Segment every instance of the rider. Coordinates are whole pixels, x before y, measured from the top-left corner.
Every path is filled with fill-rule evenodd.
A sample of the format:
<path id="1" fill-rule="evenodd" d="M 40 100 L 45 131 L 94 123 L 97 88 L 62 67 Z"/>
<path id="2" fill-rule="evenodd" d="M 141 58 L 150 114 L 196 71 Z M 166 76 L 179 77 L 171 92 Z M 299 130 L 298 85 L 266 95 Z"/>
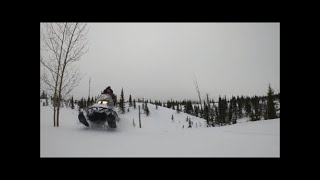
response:
<path id="1" fill-rule="evenodd" d="M 102 94 L 107 94 L 111 95 L 111 96 L 113 100 L 114 104 L 116 104 L 117 98 L 115 94 L 113 94 L 113 91 L 109 85 L 103 92 Z"/>

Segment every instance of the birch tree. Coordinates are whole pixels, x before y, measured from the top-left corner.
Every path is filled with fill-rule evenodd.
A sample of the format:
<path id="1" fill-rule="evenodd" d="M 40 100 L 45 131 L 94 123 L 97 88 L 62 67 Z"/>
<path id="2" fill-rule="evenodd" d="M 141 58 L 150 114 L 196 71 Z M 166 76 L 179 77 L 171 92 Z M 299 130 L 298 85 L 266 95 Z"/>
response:
<path id="1" fill-rule="evenodd" d="M 86 23 L 47 23 L 45 24 L 41 24 L 41 43 L 40 50 L 41 56 L 40 60 L 41 64 L 44 68 L 41 76 L 41 80 L 46 89 L 52 93 L 53 97 L 53 108 L 54 112 L 53 117 L 54 123 L 54 127 L 59 127 L 59 116 L 61 103 L 63 99 L 67 99 L 73 89 L 79 84 L 81 77 L 79 70 L 77 66 L 77 62 L 88 50 L 88 44 L 86 37 L 88 32 L 88 28 Z M 44 57 L 41 55 L 47 55 Z"/>

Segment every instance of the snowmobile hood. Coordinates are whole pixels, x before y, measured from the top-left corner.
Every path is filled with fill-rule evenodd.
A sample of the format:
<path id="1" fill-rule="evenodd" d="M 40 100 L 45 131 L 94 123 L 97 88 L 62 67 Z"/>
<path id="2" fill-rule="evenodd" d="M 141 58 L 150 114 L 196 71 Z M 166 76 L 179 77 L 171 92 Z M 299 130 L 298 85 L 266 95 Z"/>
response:
<path id="1" fill-rule="evenodd" d="M 100 107 L 103 108 L 108 108 L 108 105 L 103 104 L 99 104 L 97 103 L 93 105 L 89 108 L 99 107 L 98 108 Z"/>

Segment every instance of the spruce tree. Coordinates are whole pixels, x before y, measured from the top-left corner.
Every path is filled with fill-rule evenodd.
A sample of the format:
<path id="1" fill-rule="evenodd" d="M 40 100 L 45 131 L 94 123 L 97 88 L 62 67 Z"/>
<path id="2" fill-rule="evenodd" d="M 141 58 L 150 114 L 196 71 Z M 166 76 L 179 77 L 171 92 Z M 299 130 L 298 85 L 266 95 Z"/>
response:
<path id="1" fill-rule="evenodd" d="M 86 99 L 83 99 L 83 108 L 86 108 L 87 107 L 87 103 Z"/>
<path id="2" fill-rule="evenodd" d="M 72 95 L 71 102 L 71 108 L 74 109 L 74 100 Z"/>
<path id="3" fill-rule="evenodd" d="M 189 124 L 188 128 L 192 128 L 192 122 L 190 118 L 189 118 L 188 122 L 189 120 Z"/>
<path id="4" fill-rule="evenodd" d="M 222 107 L 223 109 L 222 105 L 223 107 L 222 102 L 222 100 L 219 94 L 218 107 L 218 113 L 219 115 L 218 122 L 221 127 L 222 123 L 222 116 L 221 118 L 222 112 Z"/>
<path id="5" fill-rule="evenodd" d="M 136 100 L 134 98 L 133 102 L 133 106 L 135 110 L 136 108 Z"/>
<path id="6" fill-rule="evenodd" d="M 125 109 L 124 98 L 123 88 L 122 88 L 120 97 L 119 106 L 121 112 L 124 113 L 125 113 Z"/>
<path id="7" fill-rule="evenodd" d="M 210 126 L 209 117 L 209 109 L 208 105 L 204 103 L 204 118 L 206 121 L 208 126 Z"/>
<path id="8" fill-rule="evenodd" d="M 195 106 L 194 109 L 194 114 L 197 118 L 199 115 L 199 106 Z"/>
<path id="9" fill-rule="evenodd" d="M 144 109 L 147 116 L 149 116 L 149 112 L 150 113 L 146 102 L 145 107 L 145 109 Z"/>
<path id="10" fill-rule="evenodd" d="M 87 102 L 86 108 L 87 106 L 88 108 L 91 104 L 91 101 L 89 95 L 88 98 L 86 102 Z"/>
<path id="11" fill-rule="evenodd" d="M 171 107 L 171 103 L 168 99 L 166 107 L 170 109 Z"/>
<path id="12" fill-rule="evenodd" d="M 191 101 L 189 101 L 191 100 L 187 101 L 185 107 L 185 111 L 184 112 L 188 114 L 192 114 L 193 112 L 193 107 Z"/>
<path id="13" fill-rule="evenodd" d="M 42 94 L 40 98 L 41 99 L 47 99 L 48 98 L 47 95 L 44 90 L 43 90 Z"/>
<path id="14" fill-rule="evenodd" d="M 246 97 L 245 102 L 245 107 L 246 117 L 250 117 L 251 111 L 252 111 L 251 108 L 251 101 L 249 97 Z"/>
<path id="15" fill-rule="evenodd" d="M 237 115 L 239 119 L 243 117 L 242 108 L 243 110 L 243 105 L 241 100 L 238 96 L 237 98 L 237 104 L 238 106 L 237 111 Z"/>
<path id="16" fill-rule="evenodd" d="M 254 119 L 252 120 L 256 121 L 261 119 L 261 115 L 260 108 L 259 98 L 257 96 L 254 96 L 253 100 L 252 98 L 252 102 L 254 111 Z"/>
<path id="17" fill-rule="evenodd" d="M 220 125 L 224 125 L 226 124 L 228 119 L 226 118 L 228 118 L 227 113 L 228 107 L 226 97 L 223 99 L 222 100 L 219 96 L 219 117 Z"/>
<path id="18" fill-rule="evenodd" d="M 177 103 L 177 110 L 176 108 L 177 113 L 181 113 L 179 112 L 181 111 L 179 103 Z"/>
<path id="19" fill-rule="evenodd" d="M 236 121 L 238 118 L 238 111 L 237 102 L 235 97 L 232 97 L 231 103 L 232 109 L 232 120 L 231 118 L 232 124 L 236 124 L 237 123 Z"/>
<path id="20" fill-rule="evenodd" d="M 215 106 L 215 124 L 219 124 L 220 126 L 220 122 L 219 115 L 218 108 L 219 107 Z"/>
<path id="21" fill-rule="evenodd" d="M 133 106 L 132 105 L 132 102 L 131 95 L 129 97 L 129 107 Z"/>
<path id="22" fill-rule="evenodd" d="M 78 101 L 78 107 L 80 110 L 81 106 L 81 101 L 82 99 Z"/>
<path id="23" fill-rule="evenodd" d="M 275 105 L 273 100 L 273 96 L 274 92 L 270 85 L 271 84 L 269 84 L 267 96 L 267 119 L 274 119 L 276 118 L 276 114 Z"/>
<path id="24" fill-rule="evenodd" d="M 215 115 L 214 108 L 215 107 L 213 104 L 212 108 L 209 109 L 209 121 L 211 126 L 214 127 L 215 127 L 215 121 L 214 123 L 215 119 Z"/>
<path id="25" fill-rule="evenodd" d="M 91 99 L 91 104 L 92 106 L 95 102 L 93 96 Z"/>
<path id="26" fill-rule="evenodd" d="M 228 113 L 227 124 L 231 124 L 233 117 L 233 112 L 232 101 L 230 100 L 228 109 Z"/>

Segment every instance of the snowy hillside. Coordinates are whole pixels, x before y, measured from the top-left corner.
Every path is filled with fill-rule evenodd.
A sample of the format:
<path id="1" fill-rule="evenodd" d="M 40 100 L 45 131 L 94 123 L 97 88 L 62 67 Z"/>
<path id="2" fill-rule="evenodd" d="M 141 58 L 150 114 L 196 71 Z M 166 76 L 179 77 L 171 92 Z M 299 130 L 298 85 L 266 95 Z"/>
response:
<path id="1" fill-rule="evenodd" d="M 138 108 L 131 107 L 129 112 L 119 115 L 121 119 L 117 129 L 107 130 L 87 128 L 78 121 L 78 110 L 69 108 L 62 108 L 60 118 L 60 128 L 53 127 L 53 111 L 51 106 L 42 106 L 41 102 L 41 120 L 40 152 L 41 157 L 280 157 L 280 119 L 258 121 L 254 122 L 247 122 L 246 118 L 239 120 L 237 124 L 227 126 L 206 128 L 204 119 L 191 116 L 182 112 L 178 114 L 175 110 L 169 109 L 160 106 L 156 110 L 154 105 L 148 104 L 150 112 L 149 118 L 144 114 L 141 115 L 142 129 L 139 128 L 138 115 Z M 185 120 L 188 115 L 193 123 L 193 128 L 187 128 L 189 123 Z M 136 126 L 133 126 L 133 118 Z M 170 119 L 173 114 L 174 120 Z"/>

